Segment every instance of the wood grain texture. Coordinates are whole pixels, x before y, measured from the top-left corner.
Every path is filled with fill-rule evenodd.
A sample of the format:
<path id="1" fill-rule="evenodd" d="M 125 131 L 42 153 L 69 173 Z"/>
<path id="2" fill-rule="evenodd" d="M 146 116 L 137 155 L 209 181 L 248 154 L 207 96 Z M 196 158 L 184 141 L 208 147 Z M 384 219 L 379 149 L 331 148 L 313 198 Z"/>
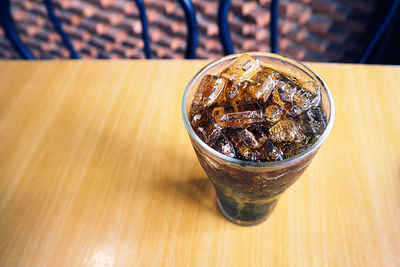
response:
<path id="1" fill-rule="evenodd" d="M 225 220 L 217 210 L 213 188 L 198 163 L 181 119 L 180 104 L 184 88 L 194 73 L 204 65 L 206 61 L 120 61 L 12 62 L 2 61 L 0 68 L 0 266 L 272 266 L 400 266 L 400 89 L 400 67 L 324 64 L 307 64 L 327 82 L 335 99 L 337 115 L 332 133 L 302 177 L 282 197 L 270 219 L 261 225 L 250 227 L 240 227 Z"/>

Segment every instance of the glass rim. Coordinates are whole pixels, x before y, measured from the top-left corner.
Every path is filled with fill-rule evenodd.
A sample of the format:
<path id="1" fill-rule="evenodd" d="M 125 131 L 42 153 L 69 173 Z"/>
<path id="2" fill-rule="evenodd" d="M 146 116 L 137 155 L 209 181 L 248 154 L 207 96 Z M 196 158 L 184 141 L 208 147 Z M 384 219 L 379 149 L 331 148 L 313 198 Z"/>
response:
<path id="1" fill-rule="evenodd" d="M 306 157 L 320 147 L 325 140 L 326 140 L 332 129 L 335 118 L 335 107 L 333 98 L 329 89 L 323 80 L 311 69 L 302 63 L 291 58 L 272 53 L 264 52 L 244 52 L 247 54 L 254 56 L 265 56 L 275 58 L 291 64 L 310 73 L 315 76 L 314 78 L 323 85 L 325 91 L 328 97 L 330 108 L 330 115 L 328 123 L 323 133 L 310 147 L 293 157 L 279 161 L 269 162 L 254 162 L 242 160 L 227 156 L 213 149 L 197 136 L 189 121 L 186 111 L 187 106 L 186 104 L 189 91 L 191 88 L 193 83 L 200 75 L 219 63 L 239 56 L 245 53 L 238 53 L 232 54 L 222 57 L 207 64 L 197 72 L 194 75 L 186 86 L 182 99 L 181 110 L 185 127 L 192 139 L 204 149 L 213 155 L 230 163 L 243 166 L 266 167 L 274 167 L 288 164 L 296 162 Z"/>

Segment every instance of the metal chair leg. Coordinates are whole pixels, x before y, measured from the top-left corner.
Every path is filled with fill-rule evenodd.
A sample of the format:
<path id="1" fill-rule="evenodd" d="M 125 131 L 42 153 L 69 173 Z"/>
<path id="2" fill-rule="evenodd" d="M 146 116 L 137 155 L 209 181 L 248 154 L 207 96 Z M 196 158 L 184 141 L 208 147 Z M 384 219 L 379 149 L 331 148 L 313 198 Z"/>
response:
<path id="1" fill-rule="evenodd" d="M 278 53 L 278 12 L 279 0 L 272 0 L 270 10 L 271 15 L 270 28 L 270 44 L 271 52 L 274 53 Z"/>
<path id="2" fill-rule="evenodd" d="M 196 51 L 198 36 L 198 29 L 195 11 L 192 2 L 189 0 L 180 0 L 180 3 L 185 13 L 185 17 L 187 26 L 187 45 L 185 54 L 185 58 L 190 59 L 194 59 L 196 56 Z"/>
<path id="3" fill-rule="evenodd" d="M 0 18 L 2 26 L 7 37 L 10 41 L 13 46 L 17 51 L 24 59 L 28 59 L 30 60 L 35 59 L 35 58 L 29 50 L 22 42 L 14 26 L 14 22 L 10 11 L 10 0 L 3 0 L 1 1 L 0 2 Z"/>
<path id="4" fill-rule="evenodd" d="M 144 4 L 142 0 L 135 0 L 136 5 L 139 11 L 141 23 L 142 25 L 142 36 L 144 43 L 144 49 L 146 58 L 149 59 L 151 58 L 150 39 L 149 37 L 148 26 L 147 17 Z"/>
<path id="5" fill-rule="evenodd" d="M 394 0 L 390 8 L 388 13 L 383 20 L 381 24 L 373 36 L 367 47 L 363 53 L 358 63 L 365 64 L 373 50 L 385 31 L 392 18 L 400 3 L 400 0 Z"/>
<path id="6" fill-rule="evenodd" d="M 229 30 L 228 19 L 227 19 L 229 11 L 230 4 L 231 0 L 222 0 L 219 2 L 218 13 L 218 18 L 219 34 L 223 47 L 225 54 L 230 54 L 234 53 L 234 49 Z M 272 53 L 278 53 L 278 12 L 279 0 L 272 0 L 270 10 L 271 15 L 270 30 L 270 45 Z"/>
<path id="7" fill-rule="evenodd" d="M 56 30 L 59 34 L 61 37 L 64 44 L 67 48 L 69 50 L 70 56 L 71 58 L 75 59 L 79 59 L 78 53 L 77 53 L 68 37 L 62 28 L 60 21 L 58 19 L 55 14 L 53 4 L 51 0 L 45 0 L 45 4 L 47 11 L 48 15 L 54 26 Z"/>
<path id="8" fill-rule="evenodd" d="M 222 0 L 219 2 L 218 13 L 218 20 L 219 32 L 220 40 L 221 40 L 225 55 L 232 54 L 234 53 L 234 49 L 230 35 L 230 33 L 227 16 L 228 16 L 230 4 L 231 0 Z"/>

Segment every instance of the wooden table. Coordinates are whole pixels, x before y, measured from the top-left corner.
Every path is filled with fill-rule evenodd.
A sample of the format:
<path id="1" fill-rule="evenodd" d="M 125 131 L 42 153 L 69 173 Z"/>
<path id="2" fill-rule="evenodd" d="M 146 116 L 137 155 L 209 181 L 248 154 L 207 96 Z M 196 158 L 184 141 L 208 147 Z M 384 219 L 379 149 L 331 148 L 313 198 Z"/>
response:
<path id="1" fill-rule="evenodd" d="M 284 194 L 271 218 L 263 224 L 252 227 L 240 227 L 224 219 L 217 210 L 213 188 L 198 163 L 181 119 L 180 104 L 185 84 L 206 61 L 100 61 L 32 62 L 2 61 L 0 68 L 0 266 L 161 266 L 327 266 L 400 266 L 400 67 L 327 64 L 308 64 L 328 83 L 336 103 L 337 117 L 332 133 L 301 179 Z"/>

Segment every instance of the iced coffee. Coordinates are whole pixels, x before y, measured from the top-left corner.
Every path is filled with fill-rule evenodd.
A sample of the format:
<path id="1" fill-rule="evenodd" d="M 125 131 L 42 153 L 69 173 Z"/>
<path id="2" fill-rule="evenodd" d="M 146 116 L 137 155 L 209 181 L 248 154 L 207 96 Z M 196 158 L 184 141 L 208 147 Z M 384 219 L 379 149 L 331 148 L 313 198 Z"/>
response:
<path id="1" fill-rule="evenodd" d="M 240 224 L 249 225 L 257 223 L 265 219 L 275 206 L 281 193 L 297 180 L 317 150 L 309 150 L 320 138 L 332 117 L 332 104 L 323 104 L 323 98 L 328 99 L 325 86 L 316 79 L 305 78 L 285 68 L 275 68 L 266 57 L 243 54 L 237 56 L 222 68 L 210 73 L 205 73 L 199 78 L 191 100 L 186 115 L 192 129 L 203 144 L 192 142 L 201 164 L 216 188 L 218 203 L 222 213 L 229 219 Z M 200 147 L 205 144 L 215 152 L 209 154 Z"/>

